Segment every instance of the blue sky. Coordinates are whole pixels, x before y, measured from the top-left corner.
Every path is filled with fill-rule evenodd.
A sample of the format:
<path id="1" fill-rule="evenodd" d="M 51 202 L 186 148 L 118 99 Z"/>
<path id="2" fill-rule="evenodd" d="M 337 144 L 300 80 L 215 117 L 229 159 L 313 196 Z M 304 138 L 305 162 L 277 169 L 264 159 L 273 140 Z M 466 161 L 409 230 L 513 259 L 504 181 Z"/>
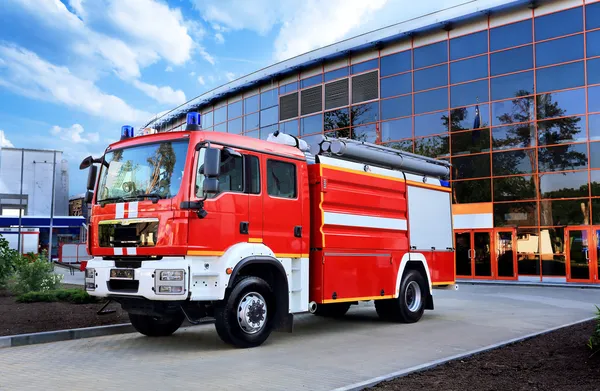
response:
<path id="1" fill-rule="evenodd" d="M 109 143 L 118 139 L 123 124 L 139 126 L 156 114 L 170 109 L 220 85 L 274 63 L 349 37 L 467 1 L 433 0 L 417 5 L 407 0 L 328 0 L 324 2 L 316 0 L 112 0 L 2 0 L 0 6 L 0 129 L 5 135 L 0 141 L 5 146 L 62 150 L 70 168 L 70 195 L 83 193 L 86 173 L 77 169 L 81 159 L 88 155 L 99 156 Z"/>

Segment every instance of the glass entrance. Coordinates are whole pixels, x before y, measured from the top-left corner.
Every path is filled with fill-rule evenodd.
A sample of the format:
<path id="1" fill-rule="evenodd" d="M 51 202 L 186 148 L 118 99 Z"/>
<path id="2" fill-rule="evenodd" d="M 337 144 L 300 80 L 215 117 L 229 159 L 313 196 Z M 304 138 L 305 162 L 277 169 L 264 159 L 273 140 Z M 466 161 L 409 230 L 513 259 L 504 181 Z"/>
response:
<path id="1" fill-rule="evenodd" d="M 516 261 L 516 250 L 515 252 L 516 235 L 515 230 L 511 230 L 503 231 L 497 230 L 495 234 L 496 241 L 495 242 L 497 274 L 498 279 L 515 279 L 516 277 L 515 269 Z"/>
<path id="2" fill-rule="evenodd" d="M 455 232 L 455 244 L 456 248 L 455 252 L 456 266 L 456 275 L 463 277 L 472 277 L 471 238 L 471 231 L 465 232 Z"/>
<path id="3" fill-rule="evenodd" d="M 473 230 L 467 231 L 459 231 L 455 232 L 456 258 L 456 271 L 457 277 L 472 278 L 492 278 L 494 273 L 492 253 L 493 255 L 492 231 Z"/>
<path id="4" fill-rule="evenodd" d="M 493 276 L 492 269 L 492 255 L 491 232 L 483 232 L 477 231 L 473 233 L 473 252 L 475 264 L 475 277 L 485 277 L 490 278 Z"/>
<path id="5" fill-rule="evenodd" d="M 572 281 L 589 282 L 593 280 L 596 274 L 591 266 L 597 264 L 593 261 L 597 252 L 596 240 L 593 240 L 589 229 L 569 228 L 566 230 L 567 260 L 567 280 Z M 594 237 L 598 237 L 597 229 L 594 229 Z M 593 247 L 589 246 L 593 243 Z"/>

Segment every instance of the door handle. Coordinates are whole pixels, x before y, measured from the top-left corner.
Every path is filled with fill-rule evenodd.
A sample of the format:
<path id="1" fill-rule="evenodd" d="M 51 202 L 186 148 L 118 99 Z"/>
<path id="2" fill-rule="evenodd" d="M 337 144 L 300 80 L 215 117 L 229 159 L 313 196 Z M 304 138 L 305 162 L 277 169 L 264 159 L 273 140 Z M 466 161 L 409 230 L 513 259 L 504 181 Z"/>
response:
<path id="1" fill-rule="evenodd" d="M 295 226 L 294 229 L 294 236 L 299 238 L 302 237 L 302 226 Z"/>
<path id="2" fill-rule="evenodd" d="M 240 233 L 243 234 L 248 234 L 249 224 L 249 222 L 241 222 L 240 225 Z"/>

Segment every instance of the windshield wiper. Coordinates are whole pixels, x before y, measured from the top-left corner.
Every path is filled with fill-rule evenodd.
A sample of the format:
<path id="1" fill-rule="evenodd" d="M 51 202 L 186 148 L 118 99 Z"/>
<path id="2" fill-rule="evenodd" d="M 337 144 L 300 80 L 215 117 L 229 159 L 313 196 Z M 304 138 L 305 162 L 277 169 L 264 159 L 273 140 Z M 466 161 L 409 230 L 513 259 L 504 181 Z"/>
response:
<path id="1" fill-rule="evenodd" d="M 101 206 L 104 206 L 109 203 L 116 202 L 122 202 L 126 200 L 122 197 L 108 197 L 110 198 L 105 198 L 97 202 L 101 204 Z"/>
<path id="2" fill-rule="evenodd" d="M 138 199 L 151 198 L 153 203 L 157 203 L 159 199 L 163 199 L 166 198 L 157 193 L 146 193 L 142 194 L 138 194 L 125 198 L 128 199 Z"/>

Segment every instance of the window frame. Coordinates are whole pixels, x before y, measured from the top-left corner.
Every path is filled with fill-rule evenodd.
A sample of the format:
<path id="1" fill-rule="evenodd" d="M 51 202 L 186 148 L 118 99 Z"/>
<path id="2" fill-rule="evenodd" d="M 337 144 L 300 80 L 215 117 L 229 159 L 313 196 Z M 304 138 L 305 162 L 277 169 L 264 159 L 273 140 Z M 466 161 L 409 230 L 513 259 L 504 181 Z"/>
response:
<path id="1" fill-rule="evenodd" d="M 299 196 L 298 175 L 298 165 L 285 159 L 277 158 L 267 158 L 265 164 L 266 179 L 264 183 L 266 187 L 266 195 L 270 198 L 284 200 L 289 200 L 291 201 L 298 200 Z M 294 197 L 285 197 L 271 194 L 269 190 L 270 171 L 269 170 L 271 161 L 272 162 L 289 165 L 293 167 L 294 177 Z"/>

